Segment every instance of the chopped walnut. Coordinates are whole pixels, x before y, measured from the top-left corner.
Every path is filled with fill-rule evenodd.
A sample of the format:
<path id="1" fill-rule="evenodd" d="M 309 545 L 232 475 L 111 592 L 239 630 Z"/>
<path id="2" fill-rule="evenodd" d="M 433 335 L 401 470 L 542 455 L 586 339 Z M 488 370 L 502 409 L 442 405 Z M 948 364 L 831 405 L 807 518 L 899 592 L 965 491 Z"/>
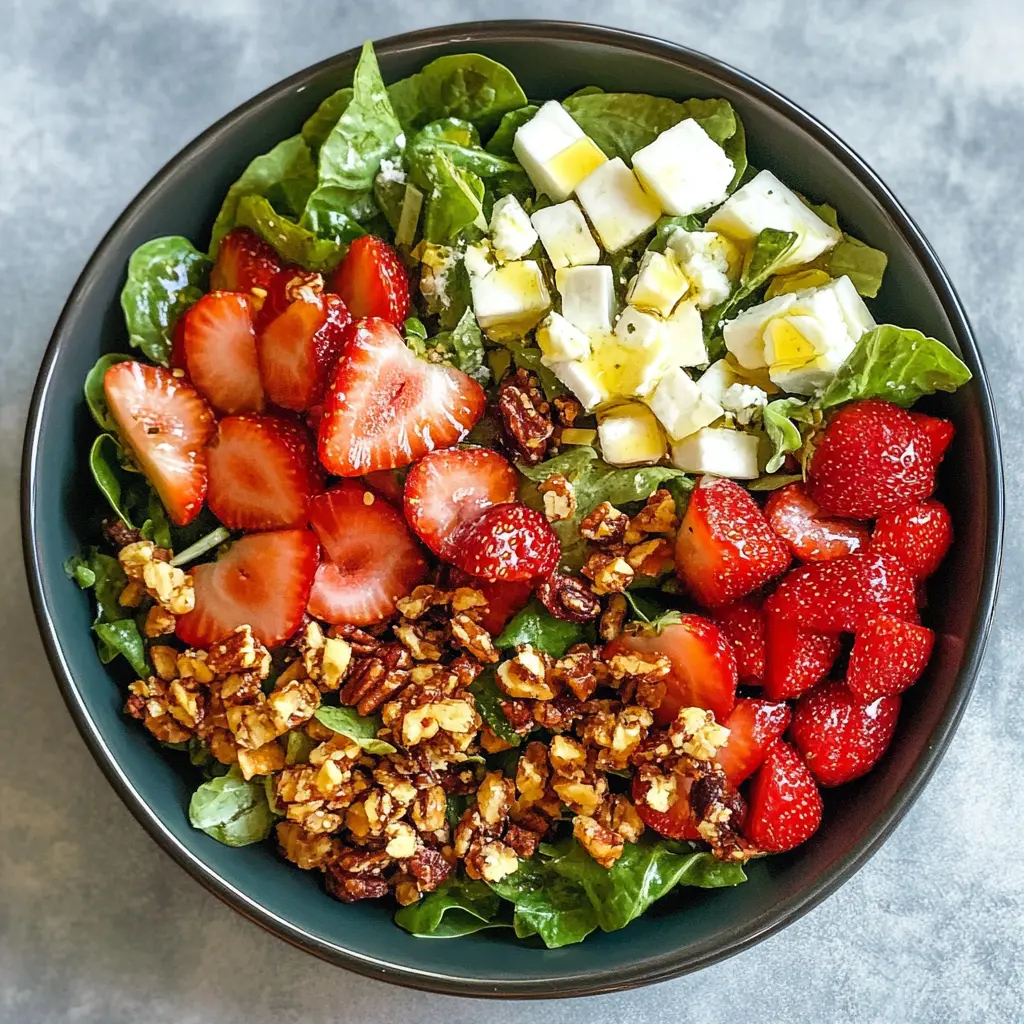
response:
<path id="1" fill-rule="evenodd" d="M 450 598 L 450 593 L 432 585 L 422 585 L 416 587 L 409 596 L 401 599 L 397 603 L 398 610 L 404 618 L 413 621 L 419 620 L 431 607 L 448 605 Z"/>
<path id="2" fill-rule="evenodd" d="M 580 623 L 592 620 L 600 614 L 601 608 L 600 603 L 588 586 L 578 579 L 554 572 L 540 582 L 536 589 L 536 595 L 543 605 L 555 618 Z"/>
<path id="3" fill-rule="evenodd" d="M 616 832 L 627 842 L 637 842 L 644 832 L 645 827 L 643 822 L 631 801 L 624 794 L 615 794 L 609 797 L 597 816 L 600 823 Z"/>
<path id="4" fill-rule="evenodd" d="M 644 508 L 630 520 L 630 529 L 635 533 L 673 535 L 679 527 L 679 520 L 674 499 L 667 489 L 660 489 L 650 495 Z"/>
<path id="5" fill-rule="evenodd" d="M 118 600 L 119 604 L 123 607 L 130 608 L 136 608 L 140 606 L 143 600 L 147 595 L 145 587 L 140 580 L 129 580 L 119 595 Z"/>
<path id="6" fill-rule="evenodd" d="M 390 857 L 396 860 L 403 860 L 413 857 L 418 847 L 418 840 L 415 830 L 408 823 L 401 821 L 393 821 L 386 826 L 385 833 L 387 840 L 385 850 Z"/>
<path id="7" fill-rule="evenodd" d="M 264 776 L 283 769 L 285 765 L 284 749 L 278 741 L 272 741 L 257 749 L 253 750 L 237 748 L 237 762 L 244 778 L 248 780 L 255 776 Z"/>
<path id="8" fill-rule="evenodd" d="M 512 823 L 508 829 L 503 840 L 516 854 L 519 858 L 528 859 L 533 856 L 542 838 L 542 833 L 525 828 Z"/>
<path id="9" fill-rule="evenodd" d="M 391 866 L 392 860 L 385 851 L 366 851 L 358 850 L 342 854 L 327 866 L 325 880 L 328 893 L 343 902 L 352 902 L 363 899 L 385 896 L 389 890 L 389 882 L 382 877 L 384 870 Z"/>
<path id="10" fill-rule="evenodd" d="M 442 644 L 444 636 L 443 630 L 420 623 L 403 619 L 392 628 L 396 636 L 405 646 L 414 660 L 421 661 L 438 662 L 442 656 Z"/>
<path id="11" fill-rule="evenodd" d="M 564 804 L 576 813 L 591 816 L 597 813 L 607 793 L 607 779 L 602 775 L 598 775 L 591 780 L 580 780 L 564 778 L 556 778 L 552 784 L 552 788 Z"/>
<path id="12" fill-rule="evenodd" d="M 421 846 L 418 850 L 409 860 L 405 866 L 416 882 L 417 889 L 421 892 L 434 891 L 450 874 L 451 866 L 440 851 L 426 847 Z"/>
<path id="13" fill-rule="evenodd" d="M 329 836 L 307 834 L 298 823 L 283 821 L 277 824 L 277 837 L 280 851 L 285 858 L 303 870 L 323 869 L 335 856 L 340 848 L 339 841 Z"/>
<path id="14" fill-rule="evenodd" d="M 663 654 L 624 650 L 613 655 L 605 663 L 612 679 L 618 681 L 631 678 L 660 679 L 670 674 L 672 669 L 670 660 Z"/>
<path id="15" fill-rule="evenodd" d="M 479 740 L 481 748 L 486 752 L 491 754 L 498 753 L 511 749 L 513 745 L 499 736 L 485 722 L 480 731 Z"/>
<path id="16" fill-rule="evenodd" d="M 483 663 L 493 663 L 498 661 L 499 657 L 490 634 L 466 613 L 459 613 L 452 618 L 451 626 L 453 643 L 465 650 Z"/>
<path id="17" fill-rule="evenodd" d="M 157 676 L 164 681 L 172 681 L 178 677 L 177 656 L 177 651 L 169 646 L 153 645 L 149 649 L 149 655 Z"/>
<path id="18" fill-rule="evenodd" d="M 559 425 L 564 428 L 571 428 L 583 412 L 583 406 L 574 396 L 565 395 L 556 397 L 552 400 Z"/>
<path id="19" fill-rule="evenodd" d="M 580 644 L 570 649 L 565 656 L 556 660 L 550 671 L 550 677 L 556 685 L 566 687 L 580 702 L 590 698 L 597 686 L 593 655 L 589 646 Z"/>
<path id="20" fill-rule="evenodd" d="M 583 705 L 571 691 L 564 691 L 553 700 L 547 701 L 534 701 L 532 708 L 532 716 L 537 725 L 552 732 L 560 732 L 570 729 L 574 721 L 581 716 Z"/>
<path id="21" fill-rule="evenodd" d="M 177 661 L 178 674 L 181 678 L 193 680 L 199 684 L 208 684 L 214 681 L 214 674 L 206 662 L 206 653 L 202 651 L 196 651 L 190 649 L 179 655 Z"/>
<path id="22" fill-rule="evenodd" d="M 512 454 L 531 466 L 543 461 L 554 428 L 550 407 L 539 387 L 537 378 L 526 370 L 520 369 L 504 379 L 498 387 L 497 406 L 502 423 L 505 444 Z"/>
<path id="23" fill-rule="evenodd" d="M 485 595 L 478 589 L 469 587 L 458 587 L 452 592 L 451 601 L 452 610 L 457 613 L 470 611 L 474 609 L 480 609 L 488 607 L 488 601 Z"/>
<path id="24" fill-rule="evenodd" d="M 518 870 L 519 862 L 514 850 L 499 840 L 485 840 L 471 845 L 465 856 L 466 875 L 472 879 L 482 879 L 488 882 L 497 882 Z"/>
<path id="25" fill-rule="evenodd" d="M 588 559 L 582 568 L 582 573 L 593 581 L 593 589 L 596 594 L 602 595 L 624 591 L 634 577 L 634 570 L 622 557 L 595 551 Z"/>
<path id="26" fill-rule="evenodd" d="M 263 693 L 260 678 L 252 672 L 231 673 L 219 682 L 219 696 L 224 706 L 254 705 L 263 703 Z"/>
<path id="27" fill-rule="evenodd" d="M 536 741 L 529 742 L 517 765 L 515 784 L 519 794 L 518 803 L 521 807 L 531 805 L 542 800 L 546 791 L 550 773 L 547 750 L 542 742 Z"/>
<path id="28" fill-rule="evenodd" d="M 602 770 L 622 770 L 627 767 L 631 754 L 635 751 L 653 723 L 653 716 L 649 710 L 638 706 L 628 706 L 616 711 L 601 711 L 586 718 L 582 726 L 582 737 L 586 745 L 600 747 L 595 767 Z"/>
<path id="29" fill-rule="evenodd" d="M 436 784 L 418 792 L 413 803 L 410 813 L 414 824 L 421 832 L 435 832 L 443 828 L 446 823 L 446 815 L 447 799 L 443 787 Z"/>
<path id="30" fill-rule="evenodd" d="M 543 495 L 545 517 L 552 522 L 569 520 L 574 516 L 577 506 L 577 502 L 575 490 L 571 482 L 563 474 L 553 474 L 539 485 L 539 490 Z"/>
<path id="31" fill-rule="evenodd" d="M 607 869 L 621 857 L 624 847 L 624 840 L 622 836 L 601 824 L 592 817 L 585 815 L 578 815 L 573 820 L 573 834 L 587 852 L 598 864 Z"/>
<path id="32" fill-rule="evenodd" d="M 193 610 L 195 603 L 195 594 L 192 577 L 179 568 L 172 566 L 169 561 L 170 552 L 165 549 L 159 548 L 149 541 L 137 541 L 119 550 L 118 559 L 129 579 L 141 581 L 149 594 L 162 607 L 174 615 L 183 615 Z"/>
<path id="33" fill-rule="evenodd" d="M 320 706 L 320 692 L 314 684 L 305 680 L 294 680 L 268 694 L 266 703 L 276 728 L 282 733 L 301 725 L 310 720 Z"/>
<path id="34" fill-rule="evenodd" d="M 621 542 L 629 521 L 627 516 L 606 501 L 596 506 L 582 521 L 580 525 L 581 536 L 596 543 L 608 545 Z"/>
<path id="35" fill-rule="evenodd" d="M 279 729 L 272 711 L 266 706 L 241 705 L 229 707 L 226 712 L 228 725 L 239 747 L 251 750 L 255 750 L 274 740 L 285 730 Z"/>
<path id="36" fill-rule="evenodd" d="M 496 826 L 505 821 L 515 797 L 515 788 L 513 780 L 504 778 L 500 772 L 488 772 L 484 777 L 477 791 L 477 805 L 482 819 L 487 825 Z"/>
<path id="37" fill-rule="evenodd" d="M 655 577 L 659 576 L 670 570 L 674 563 L 674 553 L 672 544 L 662 536 L 642 542 L 634 546 L 628 550 L 625 557 L 629 565 L 640 575 Z"/>
<path id="38" fill-rule="evenodd" d="M 649 787 L 645 795 L 644 800 L 652 809 L 661 813 L 667 813 L 674 804 L 678 798 L 678 781 L 675 775 L 664 776 L 660 775 L 654 775 L 649 778 Z"/>
<path id="39" fill-rule="evenodd" d="M 622 593 L 616 593 L 609 596 L 609 600 L 600 620 L 598 629 L 600 639 L 605 642 L 609 642 L 621 633 L 627 614 L 627 602 Z"/>
<path id="40" fill-rule="evenodd" d="M 575 739 L 561 735 L 554 735 L 551 740 L 549 752 L 549 759 L 552 766 L 558 773 L 565 775 L 571 775 L 577 772 L 585 771 L 587 763 L 587 754 L 582 744 Z"/>
<path id="41" fill-rule="evenodd" d="M 480 720 L 471 704 L 463 700 L 446 698 L 439 701 L 429 703 L 415 707 L 405 713 L 401 720 L 401 739 L 404 746 L 411 747 L 434 737 L 440 730 L 455 734 L 474 734 L 479 726 Z"/>
<path id="42" fill-rule="evenodd" d="M 496 674 L 496 681 L 499 688 L 510 697 L 544 701 L 553 699 L 556 695 L 555 687 L 547 678 L 548 671 L 547 656 L 527 645 L 517 648 L 517 655 L 499 665 Z"/>
<path id="43" fill-rule="evenodd" d="M 147 730 L 159 741 L 169 743 L 179 743 L 187 741 L 193 733 L 193 727 L 188 726 L 171 713 L 172 699 L 168 689 L 168 684 L 162 680 L 151 677 L 148 681 L 139 680 L 132 683 L 129 688 L 129 697 L 125 706 L 125 712 L 142 721 Z"/>
<path id="44" fill-rule="evenodd" d="M 725 744 L 729 736 L 729 730 L 715 722 L 714 712 L 696 707 L 683 707 L 677 714 L 676 718 L 669 728 L 669 738 L 673 748 L 691 757 L 701 760 L 711 760 L 720 747 Z"/>

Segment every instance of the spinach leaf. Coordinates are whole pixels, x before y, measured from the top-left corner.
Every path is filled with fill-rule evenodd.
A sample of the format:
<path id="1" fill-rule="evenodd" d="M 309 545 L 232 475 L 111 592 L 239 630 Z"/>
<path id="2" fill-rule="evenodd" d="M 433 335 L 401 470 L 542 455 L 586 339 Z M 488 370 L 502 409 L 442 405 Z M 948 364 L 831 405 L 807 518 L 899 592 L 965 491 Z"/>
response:
<path id="1" fill-rule="evenodd" d="M 940 391 L 952 392 L 971 379 L 971 372 L 955 354 L 938 340 L 925 336 L 919 331 L 881 324 L 863 335 L 828 387 L 815 404 L 823 410 L 855 399 L 880 398 L 904 407 L 912 406 L 920 397 Z"/>
<path id="2" fill-rule="evenodd" d="M 174 544 L 170 524 L 164 506 L 154 490 L 150 485 L 146 511 L 147 517 L 139 528 L 142 538 L 153 541 L 158 547 L 173 549 Z"/>
<path id="3" fill-rule="evenodd" d="M 488 130 L 498 124 L 505 114 L 525 105 L 528 100 L 511 71 L 497 62 L 478 54 L 456 54 L 439 58 L 426 65 L 419 73 L 390 85 L 388 92 L 395 114 L 407 131 L 447 116 L 474 122 L 481 130 Z"/>
<path id="4" fill-rule="evenodd" d="M 123 468 L 123 453 L 119 442 L 112 434 L 104 433 L 96 438 L 90 450 L 89 461 L 90 471 L 97 486 L 106 499 L 111 508 L 128 527 L 135 528 L 133 509 L 138 503 L 138 496 L 134 492 L 139 488 L 149 489 L 145 479 L 136 473 L 131 473 Z"/>
<path id="5" fill-rule="evenodd" d="M 694 215 L 678 216 L 667 215 L 660 218 L 656 224 L 654 237 L 647 247 L 649 251 L 664 252 L 672 235 L 676 230 L 693 231 L 702 231 L 704 227 L 699 219 Z"/>
<path id="6" fill-rule="evenodd" d="M 797 424 L 812 425 L 816 419 L 815 411 L 805 400 L 798 398 L 787 398 L 774 401 L 766 406 L 763 412 L 763 419 L 766 432 L 773 447 L 773 453 L 766 466 L 767 473 L 776 473 L 784 463 L 786 454 L 800 450 L 804 442 L 803 434 Z"/>
<path id="7" fill-rule="evenodd" d="M 411 140 L 407 149 L 407 157 L 411 165 L 420 162 L 436 151 L 444 153 L 454 165 L 484 178 L 513 174 L 525 174 L 518 163 L 487 151 L 480 146 L 478 133 L 472 124 L 449 118 L 427 124 Z"/>
<path id="8" fill-rule="evenodd" d="M 317 153 L 352 100 L 353 92 L 352 87 L 344 87 L 324 99 L 316 110 L 302 125 L 301 135 L 312 153 Z"/>
<path id="9" fill-rule="evenodd" d="M 123 618 L 115 621 L 94 623 L 93 628 L 98 638 L 98 651 L 100 659 L 106 665 L 119 655 L 123 655 L 129 662 L 136 673 L 143 678 L 152 673 L 147 661 L 145 645 L 136 623 L 133 618 Z"/>
<path id="10" fill-rule="evenodd" d="M 215 256 L 224 235 L 241 223 L 239 209 L 241 200 L 246 197 L 263 197 L 279 214 L 295 216 L 301 213 L 307 197 L 316 185 L 316 167 L 308 145 L 300 134 L 282 141 L 267 153 L 254 158 L 235 182 L 231 185 L 218 213 L 211 234 L 210 254 Z"/>
<path id="11" fill-rule="evenodd" d="M 449 363 L 484 385 L 490 380 L 491 372 L 487 363 L 482 334 L 472 309 L 467 308 L 454 328 L 440 333 L 432 338 L 421 337 L 417 330 L 409 332 L 409 321 L 406 322 L 406 340 L 412 350 L 419 356 Z M 423 325 L 417 319 L 416 324 L 425 332 Z"/>
<path id="12" fill-rule="evenodd" d="M 211 264 L 207 257 L 195 249 L 187 239 L 178 235 L 152 239 L 138 247 L 129 259 L 127 279 L 121 293 L 121 302 L 131 345 L 142 350 L 147 357 L 164 366 L 168 365 L 171 348 L 171 336 L 178 317 L 202 295 Z"/>
<path id="13" fill-rule="evenodd" d="M 114 353 L 101 356 L 86 376 L 83 391 L 89 410 L 101 430 L 112 433 L 118 430 L 117 424 L 110 412 L 104 389 L 104 380 L 106 372 L 111 366 L 121 362 L 132 361 L 134 356 Z"/>
<path id="14" fill-rule="evenodd" d="M 517 368 L 530 370 L 537 375 L 546 398 L 551 401 L 556 397 L 567 394 L 567 389 L 548 367 L 541 362 L 542 353 L 536 345 L 528 345 L 523 342 L 508 341 L 501 344 L 510 351 Z"/>
<path id="15" fill-rule="evenodd" d="M 430 244 L 453 245 L 461 239 L 474 239 L 480 236 L 486 228 L 486 220 L 483 213 L 484 183 L 478 175 L 455 165 L 447 153 L 436 149 L 427 149 L 414 154 L 410 167 L 410 180 L 426 195 L 423 218 L 423 236 Z"/>
<path id="16" fill-rule="evenodd" d="M 308 763 L 309 755 L 314 747 L 318 745 L 306 732 L 300 729 L 293 729 L 286 734 L 286 746 L 285 759 L 286 765 Z"/>
<path id="17" fill-rule="evenodd" d="M 518 128 L 530 120 L 540 108 L 536 105 L 528 104 L 515 110 L 510 111 L 503 116 L 499 125 L 487 143 L 485 148 L 490 152 L 503 157 L 514 158 L 513 142 Z"/>
<path id="18" fill-rule="evenodd" d="M 484 882 L 452 876 L 435 890 L 414 903 L 397 911 L 394 919 L 396 924 L 415 936 L 430 938 L 450 938 L 464 936 L 489 927 L 508 927 L 508 922 L 496 920 L 501 905 L 499 897 Z"/>
<path id="19" fill-rule="evenodd" d="M 495 646 L 500 649 L 524 645 L 529 645 L 555 658 L 561 658 L 570 647 L 585 640 L 588 635 L 587 625 L 557 619 L 551 615 L 536 598 L 532 598 L 528 604 L 514 616 L 495 640 Z"/>
<path id="20" fill-rule="evenodd" d="M 374 224 L 380 218 L 380 210 L 372 192 L 363 192 L 336 186 L 321 186 L 309 198 L 299 224 L 320 238 L 346 246 L 354 239 L 367 233 L 366 226 Z"/>
<path id="21" fill-rule="evenodd" d="M 446 807 L 445 811 L 447 823 L 451 829 L 455 829 L 464 813 L 473 801 L 474 798 L 469 795 L 454 793 L 448 793 L 446 796 Z"/>
<path id="22" fill-rule="evenodd" d="M 73 557 L 65 564 L 65 572 L 83 589 L 93 589 L 97 604 L 96 622 L 110 622 L 125 618 L 128 612 L 119 604 L 119 597 L 127 583 L 127 578 L 116 558 L 98 551 L 95 547 L 90 547 L 82 554 Z"/>
<path id="23" fill-rule="evenodd" d="M 223 844 L 235 847 L 245 846 L 261 841 L 269 835 L 274 823 L 274 816 L 268 803 L 264 784 L 261 779 L 245 781 L 235 764 L 226 775 L 207 781 L 200 785 L 191 798 L 189 806 L 189 818 L 192 825 Z"/>
<path id="24" fill-rule="evenodd" d="M 275 248 L 284 261 L 298 264 L 311 270 L 325 272 L 331 270 L 340 262 L 346 247 L 336 239 L 321 239 L 309 229 L 279 214 L 265 197 L 250 195 L 239 199 L 237 210 L 237 220 L 240 225 L 249 227 Z"/>
<path id="25" fill-rule="evenodd" d="M 395 746 L 376 737 L 382 726 L 379 718 L 360 715 L 353 707 L 321 706 L 316 712 L 314 716 L 319 722 L 336 732 L 353 740 L 369 753 L 381 755 L 395 752 Z"/>
<path id="26" fill-rule="evenodd" d="M 520 745 L 521 737 L 513 728 L 501 706 L 501 701 L 506 698 L 497 687 L 492 669 L 487 669 L 470 684 L 469 691 L 473 694 L 478 712 L 495 734 L 514 747 Z"/>

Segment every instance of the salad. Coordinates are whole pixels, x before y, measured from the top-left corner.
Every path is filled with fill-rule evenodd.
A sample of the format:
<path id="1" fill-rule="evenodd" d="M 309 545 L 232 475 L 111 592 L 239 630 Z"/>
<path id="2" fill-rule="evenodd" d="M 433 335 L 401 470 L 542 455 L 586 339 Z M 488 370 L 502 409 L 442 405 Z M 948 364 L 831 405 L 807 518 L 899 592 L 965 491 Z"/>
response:
<path id="1" fill-rule="evenodd" d="M 516 937 L 552 948 L 623 927 L 668 893 L 742 884 L 749 860 L 791 850 L 813 835 L 823 816 L 822 790 L 858 779 L 881 759 L 897 723 L 902 692 L 921 676 L 932 650 L 925 586 L 953 542 L 950 514 L 932 494 L 953 425 L 911 407 L 924 395 L 958 388 L 971 374 L 949 348 L 911 328 L 875 323 L 868 301 L 881 289 L 887 256 L 847 233 L 831 205 L 816 205 L 746 159 L 743 124 L 729 102 L 580 90 L 562 101 L 530 102 L 509 70 L 479 54 L 449 55 L 386 87 L 367 43 L 350 87 L 329 96 L 297 133 L 250 163 L 223 199 L 206 252 L 180 236 L 152 239 L 132 254 L 122 296 L 130 353 L 102 356 L 84 386 L 99 431 L 89 457 L 98 492 L 97 543 L 68 563 L 69 576 L 95 596 L 98 655 L 125 676 L 126 709 L 194 778 L 190 823 L 228 846 L 267 842 L 339 900 L 390 899 L 402 929 L 436 938 L 511 927 Z"/>

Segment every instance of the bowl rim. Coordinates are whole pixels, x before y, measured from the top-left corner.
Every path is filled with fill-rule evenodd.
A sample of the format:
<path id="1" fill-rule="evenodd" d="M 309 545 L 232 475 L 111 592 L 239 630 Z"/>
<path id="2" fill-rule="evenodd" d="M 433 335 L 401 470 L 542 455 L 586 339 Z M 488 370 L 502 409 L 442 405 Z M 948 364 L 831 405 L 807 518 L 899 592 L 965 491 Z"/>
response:
<path id="1" fill-rule="evenodd" d="M 778 92 L 748 74 L 691 48 L 627 30 L 570 21 L 512 19 L 455 23 L 392 36 L 374 43 L 378 54 L 410 53 L 442 44 L 556 40 L 600 44 L 682 64 L 725 81 L 775 110 L 807 133 L 860 181 L 893 221 L 927 275 L 975 379 L 984 443 L 988 459 L 986 556 L 979 594 L 977 625 L 966 646 L 963 665 L 929 747 L 921 754 L 884 813 L 872 822 L 861 841 L 814 884 L 728 934 L 727 938 L 685 955 L 673 950 L 608 972 L 569 972 L 553 978 L 465 979 L 450 973 L 414 969 L 342 948 L 283 919 L 222 877 L 183 845 L 144 802 L 114 757 L 78 694 L 44 595 L 42 553 L 34 524 L 42 417 L 54 373 L 67 342 L 66 325 L 76 316 L 84 296 L 97 285 L 99 263 L 165 179 L 183 163 L 200 162 L 229 129 L 283 92 L 303 87 L 323 70 L 336 64 L 354 65 L 360 51 L 358 46 L 310 66 L 273 85 L 225 115 L 167 161 L 133 199 L 102 238 L 78 278 L 56 324 L 40 365 L 28 414 L 22 458 L 21 503 L 22 542 L 32 604 L 47 656 L 62 696 L 92 756 L 132 814 L 164 851 L 214 895 L 255 923 L 293 945 L 331 963 L 370 977 L 417 989 L 452 995 L 500 998 L 571 997 L 612 992 L 674 978 L 731 957 L 789 925 L 838 889 L 877 851 L 917 799 L 942 758 L 968 704 L 984 656 L 999 585 L 1004 517 L 1003 469 L 995 407 L 984 365 L 966 313 L 939 259 L 912 218 L 868 164 L 821 122 Z"/>

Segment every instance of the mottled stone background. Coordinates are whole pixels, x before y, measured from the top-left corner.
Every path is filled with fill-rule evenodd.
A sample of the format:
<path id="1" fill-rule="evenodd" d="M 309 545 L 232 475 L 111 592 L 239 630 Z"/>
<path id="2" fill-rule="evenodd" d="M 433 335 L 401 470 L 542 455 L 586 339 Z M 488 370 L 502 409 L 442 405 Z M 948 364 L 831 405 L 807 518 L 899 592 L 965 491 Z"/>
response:
<path id="1" fill-rule="evenodd" d="M 1024 484 L 1020 333 L 1024 321 L 1022 175 L 1024 151 L 1024 8 L 1010 0 L 781 0 L 525 2 L 241 0 L 4 0 L 0 47 L 0 535 L 9 563 L 0 592 L 0 1020 L 14 1024 L 44 1021 L 155 1024 L 371 1022 L 571 1021 L 672 1022 L 1004 1022 L 1024 1020 L 1024 869 L 1019 850 L 1024 801 L 1019 775 L 1024 710 L 1019 673 L 1024 636 L 1016 610 L 1024 593 L 1020 505 Z M 37 363 L 67 293 L 93 247 L 127 201 L 167 159 L 212 121 L 284 76 L 370 37 L 458 20 L 539 15 L 614 24 L 677 40 L 735 64 L 780 89 L 836 130 L 878 170 L 931 239 L 966 301 L 984 351 L 1002 417 L 1010 511 L 1001 610 L 976 694 L 948 756 L 925 794 L 881 852 L 842 890 L 782 934 L 715 968 L 656 988 L 572 1003 L 486 1004 L 400 990 L 333 969 L 265 934 L 208 895 L 149 840 L 108 787 L 72 726 L 42 655 L 22 578 L 16 491 L 23 422 Z"/>

